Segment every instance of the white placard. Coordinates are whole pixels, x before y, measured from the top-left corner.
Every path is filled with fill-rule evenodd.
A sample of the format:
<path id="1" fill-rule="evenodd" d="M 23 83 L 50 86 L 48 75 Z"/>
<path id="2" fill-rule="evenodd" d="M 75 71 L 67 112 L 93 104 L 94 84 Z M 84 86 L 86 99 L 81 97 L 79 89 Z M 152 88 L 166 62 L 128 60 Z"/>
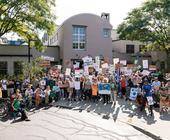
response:
<path id="1" fill-rule="evenodd" d="M 133 72 L 132 69 L 127 69 L 126 68 L 125 75 L 130 76 L 132 73 Z"/>
<path id="2" fill-rule="evenodd" d="M 99 71 L 100 66 L 96 63 L 94 63 L 93 66 L 96 71 Z"/>
<path id="3" fill-rule="evenodd" d="M 61 65 L 57 65 L 57 67 L 60 71 L 62 67 Z"/>
<path id="4" fill-rule="evenodd" d="M 66 70 L 65 75 L 70 76 L 71 70 L 70 68 L 66 68 Z"/>
<path id="5" fill-rule="evenodd" d="M 148 96 L 147 98 L 146 96 L 148 103 L 148 105 L 153 105 L 154 103 L 152 96 Z"/>
<path id="6" fill-rule="evenodd" d="M 120 60 L 120 64 L 123 64 L 125 67 L 127 65 L 127 61 L 125 60 Z"/>
<path id="7" fill-rule="evenodd" d="M 93 60 L 92 57 L 88 56 L 84 57 L 82 59 L 84 63 L 84 65 L 92 65 L 93 64 Z"/>
<path id="8" fill-rule="evenodd" d="M 89 75 L 89 66 L 84 66 L 84 75 Z"/>
<path id="9" fill-rule="evenodd" d="M 75 77 L 81 77 L 82 76 L 84 71 L 82 70 L 75 70 Z"/>
<path id="10" fill-rule="evenodd" d="M 41 57 L 43 60 L 54 61 L 54 57 L 47 56 L 43 56 L 43 54 Z"/>
<path id="11" fill-rule="evenodd" d="M 144 69 L 148 69 L 148 60 L 143 60 L 143 67 Z"/>
<path id="12" fill-rule="evenodd" d="M 114 65 L 118 63 L 119 62 L 119 58 L 113 58 L 113 63 Z"/>
<path id="13" fill-rule="evenodd" d="M 108 63 L 104 63 L 103 65 L 102 63 L 102 68 L 107 68 L 105 69 L 109 68 L 109 67 Z"/>
<path id="14" fill-rule="evenodd" d="M 146 76 L 145 75 L 147 76 L 151 73 L 147 70 L 143 70 L 142 73 L 142 75 Z"/>

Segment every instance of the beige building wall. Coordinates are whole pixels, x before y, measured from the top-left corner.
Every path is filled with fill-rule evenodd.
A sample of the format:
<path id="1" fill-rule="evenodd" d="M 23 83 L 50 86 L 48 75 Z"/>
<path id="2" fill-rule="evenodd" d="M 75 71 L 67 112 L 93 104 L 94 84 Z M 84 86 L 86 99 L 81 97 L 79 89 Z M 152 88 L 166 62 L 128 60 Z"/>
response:
<path id="1" fill-rule="evenodd" d="M 63 62 L 73 59 L 79 59 L 85 56 L 90 55 L 93 57 L 100 55 L 100 54 L 104 56 L 105 57 L 109 57 L 110 60 L 112 60 L 112 41 L 111 37 L 107 38 L 104 38 L 103 33 L 103 28 L 107 28 L 111 30 L 113 28 L 112 27 L 108 20 L 104 19 L 101 18 L 101 17 L 91 14 L 80 14 L 72 17 L 65 21 L 60 28 L 59 32 L 58 32 L 61 37 L 61 38 L 59 41 L 59 42 L 61 57 L 63 60 Z M 86 26 L 86 46 L 85 50 L 74 50 L 72 47 L 72 37 L 73 25 L 79 25 Z"/>
<path id="2" fill-rule="evenodd" d="M 0 45 L 0 61 L 4 61 L 7 62 L 7 68 L 8 66 L 7 70 L 9 75 L 13 75 L 14 73 L 14 62 L 21 61 L 26 61 L 27 63 L 28 59 L 28 47 L 26 46 L 14 46 L 4 45 Z M 47 49 L 42 53 L 38 52 L 35 48 L 32 48 L 31 51 L 30 56 L 31 54 L 31 60 L 32 60 L 43 55 L 43 56 L 47 56 L 54 57 L 54 61 L 57 62 L 59 62 L 59 48 L 57 47 L 47 47 Z"/>

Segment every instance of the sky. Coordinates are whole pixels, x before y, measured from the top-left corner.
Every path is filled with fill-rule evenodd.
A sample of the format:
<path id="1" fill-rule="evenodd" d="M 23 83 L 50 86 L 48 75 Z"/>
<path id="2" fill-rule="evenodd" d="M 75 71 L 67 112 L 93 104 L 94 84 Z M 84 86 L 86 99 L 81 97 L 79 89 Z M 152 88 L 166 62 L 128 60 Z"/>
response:
<path id="1" fill-rule="evenodd" d="M 140 7 L 140 5 L 146 0 L 56 0 L 56 7 L 52 10 L 54 10 L 54 13 L 57 17 L 56 21 L 55 21 L 57 25 L 61 25 L 65 20 L 74 15 L 82 13 L 90 13 L 95 14 L 99 16 L 101 16 L 101 13 L 105 12 L 106 13 L 110 13 L 110 22 L 112 25 L 114 30 L 115 29 L 116 29 L 119 24 L 127 17 L 128 12 L 130 12 L 133 8 Z M 11 40 L 15 40 L 19 37 L 17 35 L 13 33 L 10 33 L 4 36 L 11 39 Z"/>
<path id="2" fill-rule="evenodd" d="M 90 13 L 95 14 L 100 16 L 102 12 L 109 13 L 110 13 L 110 22 L 112 25 L 115 30 L 117 27 L 123 20 L 132 9 L 140 6 L 145 0 L 56 0 L 55 15 L 57 16 L 57 20 L 56 21 L 57 25 L 61 25 L 65 20 L 74 15 L 82 13 Z"/>

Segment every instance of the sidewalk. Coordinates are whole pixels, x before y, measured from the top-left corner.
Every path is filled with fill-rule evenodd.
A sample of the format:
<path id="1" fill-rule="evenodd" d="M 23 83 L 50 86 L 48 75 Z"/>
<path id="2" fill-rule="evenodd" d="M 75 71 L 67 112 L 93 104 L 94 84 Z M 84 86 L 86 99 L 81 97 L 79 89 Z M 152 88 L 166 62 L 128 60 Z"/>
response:
<path id="1" fill-rule="evenodd" d="M 88 101 L 75 102 L 75 101 L 70 102 L 63 100 L 61 100 L 55 103 L 54 106 L 80 111 L 86 111 L 94 115 L 100 115 L 102 118 L 107 119 L 113 119 L 115 123 L 117 123 L 122 122 L 133 126 L 134 128 L 136 125 L 137 129 L 142 129 L 142 131 L 147 131 L 151 133 L 150 135 L 155 135 L 158 140 L 160 136 L 160 139 L 167 140 L 170 138 L 170 134 L 168 129 L 170 128 L 170 112 L 169 114 L 165 114 L 161 116 L 160 115 L 158 109 L 157 110 L 156 112 L 154 109 L 154 116 L 152 116 L 152 117 L 148 115 L 148 111 L 146 108 L 146 112 L 140 112 L 132 102 L 127 102 L 121 99 L 118 99 L 116 106 L 114 108 L 114 105 L 110 103 L 111 104 L 102 104 L 102 102 L 95 103 Z"/>

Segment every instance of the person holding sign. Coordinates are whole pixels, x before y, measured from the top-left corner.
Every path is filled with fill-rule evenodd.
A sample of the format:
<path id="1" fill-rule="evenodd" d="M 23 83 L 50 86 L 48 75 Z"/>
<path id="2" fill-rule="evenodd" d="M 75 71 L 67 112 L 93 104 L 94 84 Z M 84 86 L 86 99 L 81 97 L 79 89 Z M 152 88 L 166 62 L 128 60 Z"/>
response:
<path id="1" fill-rule="evenodd" d="M 143 87 L 142 90 L 143 88 L 144 97 L 144 101 L 146 101 L 149 107 L 149 111 L 151 116 L 153 115 L 153 110 L 152 110 L 154 102 L 153 99 L 151 89 L 152 91 L 152 86 L 149 84 L 147 80 L 145 80 L 144 83 Z"/>
<path id="2" fill-rule="evenodd" d="M 94 79 L 93 77 L 92 86 L 91 84 L 92 92 L 92 98 L 95 103 L 97 101 L 98 91 L 98 84 L 96 76 Z"/>
<path id="3" fill-rule="evenodd" d="M 161 83 L 158 79 L 158 77 L 155 77 L 154 81 L 152 83 L 152 87 L 154 91 L 153 96 L 155 102 L 157 102 L 153 105 L 156 106 L 154 105 L 159 106 L 159 104 L 158 104 L 160 101 L 160 96 L 159 98 L 160 94 L 159 96 L 159 90 L 161 86 Z"/>

